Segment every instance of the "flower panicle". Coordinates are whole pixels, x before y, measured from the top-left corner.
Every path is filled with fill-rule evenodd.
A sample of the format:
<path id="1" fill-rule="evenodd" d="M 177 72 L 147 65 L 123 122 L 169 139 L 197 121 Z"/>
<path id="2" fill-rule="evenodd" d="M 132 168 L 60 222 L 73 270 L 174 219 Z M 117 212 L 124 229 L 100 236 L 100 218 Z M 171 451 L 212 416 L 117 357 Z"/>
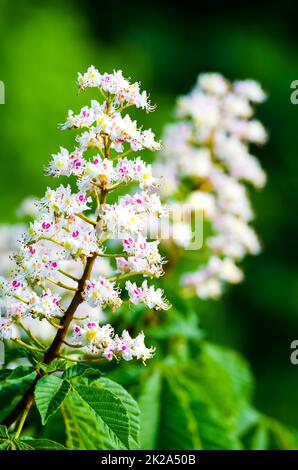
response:
<path id="1" fill-rule="evenodd" d="M 120 335 L 112 333 L 110 325 L 100 326 L 99 320 L 105 317 L 105 309 L 117 310 L 125 300 L 132 304 L 141 303 L 148 308 L 156 310 L 169 308 L 162 290 L 148 285 L 148 278 L 159 278 L 162 274 L 164 261 L 158 250 L 158 241 L 148 241 L 146 237 L 146 219 L 151 216 L 158 218 L 164 214 L 165 210 L 157 193 L 158 181 L 152 174 L 152 166 L 133 154 L 147 148 L 153 151 L 161 148 L 151 129 L 144 130 L 125 112 L 131 105 L 150 112 L 154 110 L 145 91 L 141 91 L 139 82 L 133 83 L 124 78 L 121 71 L 102 74 L 92 66 L 83 74 L 78 74 L 79 89 L 93 88 L 99 93 L 100 99 L 91 101 L 90 106 L 84 106 L 77 115 L 70 109 L 65 123 L 61 125 L 61 129 L 77 129 L 75 148 L 70 151 L 63 147 L 53 156 L 45 171 L 48 176 L 73 178 L 78 189 L 62 184 L 54 189 L 48 187 L 43 198 L 34 201 L 33 220 L 24 234 L 14 257 L 13 275 L 0 281 L 0 289 L 4 294 L 1 303 L 1 318 L 0 335 L 5 338 L 20 334 L 14 327 L 21 319 L 33 326 L 34 321 L 46 320 L 58 328 L 54 320 L 63 316 L 71 297 L 80 289 L 79 318 L 87 318 L 81 326 L 75 324 L 74 331 L 84 333 L 84 338 L 90 340 L 86 351 L 101 355 L 109 360 L 113 357 L 129 360 L 135 358 L 145 360 L 151 358 L 154 350 L 145 348 L 143 332 L 134 339 L 125 331 Z M 127 192 L 116 202 L 109 202 L 109 194 L 132 183 L 139 187 L 136 193 Z M 129 280 L 131 276 L 147 277 L 140 288 L 141 295 L 137 298 L 132 292 Z M 91 257 L 93 269 L 82 286 L 80 282 L 87 262 Z M 117 240 L 119 245 L 114 256 L 105 256 L 106 251 L 112 254 L 109 244 L 111 240 Z M 122 278 L 127 283 L 123 287 Z"/>

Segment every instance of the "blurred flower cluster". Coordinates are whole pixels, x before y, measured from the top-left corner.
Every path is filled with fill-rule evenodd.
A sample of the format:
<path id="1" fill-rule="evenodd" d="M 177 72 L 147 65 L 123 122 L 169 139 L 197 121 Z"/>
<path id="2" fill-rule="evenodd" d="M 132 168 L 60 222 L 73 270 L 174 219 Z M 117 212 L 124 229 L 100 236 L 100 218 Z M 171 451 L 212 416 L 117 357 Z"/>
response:
<path id="1" fill-rule="evenodd" d="M 189 94 L 178 99 L 176 109 L 176 122 L 167 126 L 164 137 L 164 147 L 155 166 L 156 174 L 161 177 L 162 184 L 161 189 L 165 200 L 172 203 L 174 225 L 173 230 L 175 234 L 175 208 L 185 204 L 195 212 L 201 212 L 209 227 L 208 235 L 202 250 L 205 254 L 205 263 L 194 272 L 184 274 L 181 283 L 202 298 L 218 298 L 221 294 L 225 283 L 239 283 L 244 276 L 237 263 L 247 254 L 257 254 L 260 250 L 260 244 L 251 224 L 254 215 L 251 207 L 247 185 L 260 189 L 265 185 L 266 176 L 256 157 L 250 153 L 250 144 L 263 145 L 268 137 L 262 124 L 253 118 L 254 112 L 253 106 L 264 101 L 266 96 L 259 84 L 251 79 L 231 83 L 218 73 L 200 74 L 196 84 Z M 188 249 L 192 239 L 192 226 L 190 222 L 180 223 L 176 228 L 180 236 L 175 238 L 176 243 Z"/>

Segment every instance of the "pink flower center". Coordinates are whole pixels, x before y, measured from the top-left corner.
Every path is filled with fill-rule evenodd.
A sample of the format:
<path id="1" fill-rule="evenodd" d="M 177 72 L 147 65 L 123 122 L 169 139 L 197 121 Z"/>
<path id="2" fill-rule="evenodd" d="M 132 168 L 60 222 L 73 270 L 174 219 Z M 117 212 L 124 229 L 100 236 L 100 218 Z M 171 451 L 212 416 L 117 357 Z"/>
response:
<path id="1" fill-rule="evenodd" d="M 16 288 L 20 287 L 21 283 L 19 281 L 15 280 L 12 282 L 12 286 L 15 288 Z"/>

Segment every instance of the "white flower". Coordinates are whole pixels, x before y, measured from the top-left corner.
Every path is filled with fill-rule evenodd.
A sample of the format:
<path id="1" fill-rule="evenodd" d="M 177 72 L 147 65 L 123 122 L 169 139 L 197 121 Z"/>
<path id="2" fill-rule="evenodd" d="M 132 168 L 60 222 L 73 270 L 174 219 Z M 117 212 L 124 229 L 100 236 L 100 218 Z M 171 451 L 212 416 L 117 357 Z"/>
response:
<path id="1" fill-rule="evenodd" d="M 111 282 L 103 277 L 101 277 L 97 280 L 86 281 L 86 286 L 83 294 L 85 299 L 91 307 L 103 306 L 102 307 L 110 306 L 114 309 L 119 307 L 122 302 L 119 296 L 119 289 L 115 287 L 115 282 Z"/>
<path id="2" fill-rule="evenodd" d="M 213 220 L 216 213 L 216 200 L 214 195 L 212 194 L 197 190 L 190 193 L 190 194 L 186 200 L 186 203 L 190 205 L 194 210 L 202 212 L 204 217 L 208 219 Z"/>
<path id="3" fill-rule="evenodd" d="M 52 160 L 48 166 L 46 170 L 46 174 L 51 175 L 56 177 L 61 176 L 80 175 L 84 169 L 85 163 L 82 153 L 79 149 L 75 149 L 74 152 L 70 153 L 64 148 L 60 146 L 60 153 L 52 155 Z"/>
<path id="4" fill-rule="evenodd" d="M 48 289 L 43 291 L 40 296 L 35 298 L 30 304 L 30 309 L 32 313 L 42 314 L 44 317 L 60 316 L 62 312 L 59 304 L 60 300 L 60 296 L 54 294 Z"/>
<path id="5" fill-rule="evenodd" d="M 70 184 L 66 187 L 60 185 L 56 190 L 52 190 L 52 189 L 48 187 L 44 198 L 40 199 L 39 206 L 43 211 L 50 213 L 70 215 L 74 214 L 78 212 L 82 212 L 89 209 L 88 203 L 91 202 L 91 198 L 86 196 L 84 193 L 80 193 L 72 194 Z"/>
<path id="6" fill-rule="evenodd" d="M 83 90 L 87 87 L 99 87 L 101 84 L 101 76 L 97 69 L 92 65 L 91 65 L 85 74 L 78 73 L 78 83 L 81 89 Z"/>
<path id="7" fill-rule="evenodd" d="M 74 325 L 73 330 L 73 340 L 87 349 L 89 353 L 103 357 L 110 361 L 114 358 L 118 360 L 122 358 L 126 361 L 129 361 L 135 358 L 140 359 L 145 363 L 145 361 L 153 357 L 154 349 L 152 348 L 147 348 L 144 343 L 144 333 L 142 332 L 135 338 L 131 337 L 127 330 L 124 330 L 120 336 L 114 334 L 114 330 L 109 324 L 101 326 L 97 321 L 87 321 L 82 325 Z"/>
<path id="8" fill-rule="evenodd" d="M 266 94 L 262 89 L 259 83 L 253 80 L 242 80 L 244 81 L 239 81 L 235 82 L 233 87 L 236 94 L 237 94 L 251 101 L 251 102 L 260 103 L 266 100 Z"/>
<path id="9" fill-rule="evenodd" d="M 4 317 L 0 317 L 0 340 L 9 339 L 12 337 L 13 331 L 13 323 L 11 319 Z"/>
<path id="10" fill-rule="evenodd" d="M 128 292 L 130 300 L 133 304 L 136 304 L 142 302 L 150 308 L 157 310 L 166 310 L 170 308 L 170 304 L 163 298 L 164 294 L 161 288 L 155 290 L 153 286 L 149 286 L 146 280 L 142 283 L 141 287 L 137 287 L 136 283 L 132 283 L 129 281 L 127 281 L 125 287 Z"/>
<path id="11" fill-rule="evenodd" d="M 240 282 L 243 278 L 242 272 L 235 264 L 232 259 L 226 258 L 222 260 L 219 258 L 214 256 L 210 258 L 207 264 L 195 272 L 187 274 L 181 279 L 184 286 L 194 288 L 198 296 L 204 299 L 209 298 L 217 298 L 221 295 L 223 286 L 221 281 L 224 281 L 235 284 Z"/>
<path id="12" fill-rule="evenodd" d="M 28 216 L 31 217 L 36 217 L 38 214 L 38 210 L 37 205 L 38 199 L 34 197 L 29 197 L 25 199 L 24 199 L 19 207 L 17 211 L 17 215 L 20 217 Z"/>
<path id="13" fill-rule="evenodd" d="M 203 74 L 199 75 L 198 79 L 198 83 L 202 90 L 208 93 L 209 93 L 221 96 L 225 94 L 228 90 L 228 83 L 224 78 L 223 76 L 217 73 L 205 73 L 207 74 Z"/>

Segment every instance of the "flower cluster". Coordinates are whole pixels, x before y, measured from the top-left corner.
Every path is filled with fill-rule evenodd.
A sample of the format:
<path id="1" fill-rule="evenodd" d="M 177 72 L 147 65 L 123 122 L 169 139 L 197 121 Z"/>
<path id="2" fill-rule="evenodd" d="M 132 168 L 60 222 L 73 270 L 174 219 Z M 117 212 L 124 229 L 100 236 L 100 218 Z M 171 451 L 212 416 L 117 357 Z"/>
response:
<path id="1" fill-rule="evenodd" d="M 163 291 L 160 289 L 154 289 L 153 286 L 149 286 L 146 280 L 142 283 L 141 287 L 137 287 L 136 283 L 132 283 L 129 281 L 126 282 L 126 288 L 128 292 L 130 300 L 133 304 L 137 304 L 142 302 L 146 304 L 149 308 L 153 308 L 157 310 L 162 310 L 160 309 L 167 310 L 170 306 L 166 299 L 163 296 Z"/>
<path id="2" fill-rule="evenodd" d="M 133 340 L 126 330 L 119 337 L 109 325 L 100 326 L 98 322 L 103 310 L 113 311 L 120 307 L 125 299 L 130 304 L 141 302 L 149 308 L 158 310 L 169 308 L 161 290 L 148 285 L 147 278 L 139 289 L 129 282 L 124 286 L 121 280 L 136 276 L 156 278 L 162 275 L 163 260 L 158 251 L 158 242 L 146 240 L 146 216 L 160 217 L 166 212 L 155 192 L 159 182 L 153 177 L 151 167 L 138 156 L 130 160 L 128 154 L 144 149 L 157 150 L 160 146 L 151 130 L 143 130 L 123 111 L 130 106 L 153 111 L 145 91 L 141 92 L 139 83 L 131 83 L 123 77 L 121 71 L 101 74 L 91 65 L 86 73 L 78 76 L 79 88 L 84 91 L 87 87 L 97 88 L 103 98 L 102 103 L 93 100 L 90 107 L 84 107 L 77 115 L 70 111 L 62 129 L 76 129 L 80 132 L 76 137 L 77 146 L 71 152 L 61 146 L 59 153 L 53 154 L 45 173 L 54 177 L 65 176 L 74 178 L 74 184 L 47 189 L 44 197 L 32 204 L 31 200 L 23 204 L 20 212 L 35 215 L 26 232 L 22 235 L 19 248 L 14 255 L 14 266 L 10 279 L 1 279 L 0 286 L 2 294 L 1 304 L 0 335 L 6 338 L 14 334 L 12 327 L 14 323 L 22 327 L 29 320 L 45 320 L 58 329 L 57 336 L 64 323 L 57 324 L 64 315 L 68 315 L 73 301 L 77 307 L 76 318 L 82 318 L 82 326 L 75 324 L 74 334 L 88 345 L 88 351 L 108 359 L 123 357 L 126 361 L 135 358 L 145 360 L 152 357 L 153 350 L 145 348 L 143 332 Z M 138 188 L 135 193 L 123 195 L 117 202 L 108 203 L 109 194 L 131 183 L 137 184 Z M 115 238 L 121 246 L 113 253 Z M 139 291 L 138 300 L 132 290 Z"/>
<path id="3" fill-rule="evenodd" d="M 147 348 L 144 343 L 144 334 L 142 331 L 136 338 L 132 338 L 127 330 L 124 330 L 120 336 L 114 334 L 114 329 L 108 324 L 101 327 L 97 321 L 89 321 L 79 325 L 73 325 L 73 341 L 78 345 L 85 349 L 89 354 L 98 355 L 110 361 L 114 358 L 117 360 L 122 359 L 129 361 L 134 358 L 141 359 L 144 364 L 146 360 L 151 358 L 154 352 L 154 348 Z"/>
<path id="4" fill-rule="evenodd" d="M 182 200 L 194 211 L 202 213 L 211 226 L 211 234 L 206 241 L 207 258 L 211 258 L 206 266 L 201 266 L 198 271 L 184 276 L 181 282 L 186 286 L 191 287 L 200 298 L 217 297 L 221 295 L 224 282 L 240 282 L 243 276 L 235 263 L 243 258 L 247 253 L 256 254 L 260 251 L 259 241 L 250 223 L 254 217 L 245 185 L 249 184 L 260 190 L 265 184 L 266 176 L 257 159 L 250 152 L 250 144 L 260 145 L 266 142 L 266 132 L 261 123 L 253 118 L 253 106 L 265 100 L 266 96 L 259 84 L 252 80 L 237 81 L 232 83 L 219 74 L 213 73 L 199 75 L 196 85 L 190 94 L 178 99 L 176 111 L 178 121 L 165 129 L 164 148 L 156 165 L 156 174 L 166 175 L 161 189 L 165 199 L 178 202 Z M 190 223 L 179 224 L 177 229 L 181 236 L 176 242 L 185 247 L 191 242 L 192 236 Z M 173 231 L 175 234 L 175 221 Z"/>

